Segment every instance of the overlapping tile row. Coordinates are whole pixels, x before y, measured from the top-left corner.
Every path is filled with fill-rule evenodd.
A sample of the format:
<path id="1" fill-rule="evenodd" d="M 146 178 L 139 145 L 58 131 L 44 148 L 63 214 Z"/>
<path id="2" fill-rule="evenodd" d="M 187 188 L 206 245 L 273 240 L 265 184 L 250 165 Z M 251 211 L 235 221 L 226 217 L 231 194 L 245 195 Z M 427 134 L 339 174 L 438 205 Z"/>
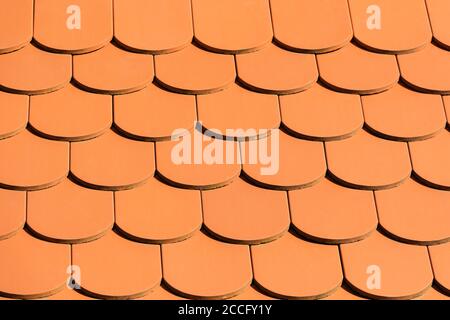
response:
<path id="1" fill-rule="evenodd" d="M 0 48 L 0 258 L 0 296 L 5 298 L 96 299 L 367 299 L 450 299 L 450 130 L 450 39 L 445 12 L 449 10 L 446 0 L 376 1 L 386 14 L 386 27 L 374 34 L 365 29 L 369 1 L 326 0 L 321 4 L 305 0 L 230 0 L 74 1 L 83 11 L 82 29 L 66 18 L 79 12 L 73 1 L 20 0 L 0 3 Z M 183 128 L 178 134 L 202 139 L 202 151 L 214 142 L 195 127 L 195 121 L 201 121 L 202 130 L 218 134 L 230 129 L 243 129 L 243 136 L 226 136 L 237 160 L 247 156 L 253 139 L 265 139 L 270 146 L 275 135 L 259 135 L 258 129 L 279 129 L 279 172 L 273 176 L 260 174 L 265 163 L 202 164 L 176 165 L 170 157 L 177 141 L 170 141 L 174 130 Z M 384 272 L 382 289 L 367 288 L 368 266 L 376 266 Z M 81 287 L 71 291 L 65 286 L 70 275 Z"/>

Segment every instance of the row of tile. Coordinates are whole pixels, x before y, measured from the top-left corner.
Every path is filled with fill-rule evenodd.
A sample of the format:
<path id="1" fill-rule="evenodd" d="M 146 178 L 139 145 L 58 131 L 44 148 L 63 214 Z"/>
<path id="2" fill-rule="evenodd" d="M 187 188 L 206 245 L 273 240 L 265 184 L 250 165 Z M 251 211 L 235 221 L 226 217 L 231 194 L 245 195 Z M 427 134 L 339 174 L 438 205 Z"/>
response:
<path id="1" fill-rule="evenodd" d="M 53 187 L 38 191 L 28 192 L 0 189 L 0 216 L 3 222 L 0 228 L 0 239 L 8 239 L 24 227 L 38 238 L 61 243 L 82 243 L 100 238 L 113 228 L 130 240 L 146 243 L 168 243 L 180 241 L 190 237 L 202 227 L 213 237 L 231 243 L 255 244 L 272 241 L 284 234 L 291 228 L 304 237 L 325 244 L 339 244 L 352 242 L 366 238 L 379 226 L 389 237 L 402 242 L 420 245 L 433 245 L 450 241 L 450 192 L 428 188 L 411 179 L 396 188 L 377 191 L 360 190 L 345 188 L 325 178 L 312 187 L 288 192 L 269 190 L 257 187 L 239 179 L 225 187 L 207 191 L 189 190 L 172 187 L 152 178 L 144 185 L 130 190 L 111 192 L 84 188 L 67 179 Z"/>
<path id="2" fill-rule="evenodd" d="M 70 245 L 50 243 L 36 239 L 22 231 L 15 236 L 0 242 L 0 253 L 3 259 L 0 263 L 0 291 L 2 296 L 16 298 L 40 298 L 57 293 L 64 288 L 71 274 L 73 282 L 79 285 L 82 293 L 95 298 L 139 298 L 158 288 L 163 278 L 164 286 L 184 298 L 207 298 L 212 299 L 229 298 L 240 294 L 247 290 L 252 282 L 267 295 L 275 298 L 300 299 L 323 298 L 335 292 L 345 280 L 352 289 L 367 298 L 411 299 L 426 293 L 434 282 L 445 294 L 450 294 L 450 279 L 447 274 L 450 263 L 450 244 L 425 247 L 404 244 L 388 239 L 376 232 L 366 239 L 358 242 L 338 246 L 317 244 L 305 241 L 289 233 L 270 243 L 252 246 L 223 243 L 212 239 L 199 232 L 187 240 L 171 244 L 155 245 L 132 242 L 110 232 L 100 239 L 89 243 Z M 380 286 L 373 288 L 368 280 L 376 269 L 380 276 Z M 60 295 L 77 295 L 63 291 Z"/>
<path id="3" fill-rule="evenodd" d="M 446 0 L 376 0 L 324 0 L 320 2 L 308 0 L 219 0 L 215 1 L 203 0 L 99 0 L 94 2 L 87 0 L 61 0 L 56 3 L 51 0 L 17 0 L 1 3 L 0 30 L 0 52 L 8 52 L 19 49 L 33 38 L 43 48 L 57 52 L 86 53 L 100 48 L 113 39 L 129 50 L 157 54 L 173 52 L 189 44 L 193 39 L 207 50 L 223 53 L 245 53 L 260 49 L 274 40 L 282 46 L 293 51 L 320 53 L 337 49 L 348 44 L 353 37 L 369 50 L 388 53 L 407 53 L 419 50 L 434 38 L 435 42 L 445 49 L 450 49 L 450 35 L 447 14 L 450 10 L 450 6 Z"/>
<path id="4" fill-rule="evenodd" d="M 179 51 L 166 55 L 154 56 L 123 51 L 111 43 L 102 48 L 92 53 L 75 56 L 45 52 L 31 45 L 11 53 L 0 55 L 0 87 L 10 92 L 34 95 L 55 91 L 67 85 L 71 80 L 85 90 L 97 93 L 122 94 L 138 91 L 149 85 L 153 81 L 171 91 L 187 94 L 204 94 L 213 93 L 229 87 L 237 81 L 250 90 L 272 94 L 291 94 L 306 90 L 319 80 L 328 87 L 340 92 L 366 94 L 380 93 L 398 84 L 399 79 L 414 90 L 429 93 L 450 94 L 450 51 L 445 51 L 433 45 L 428 45 L 420 52 L 397 56 L 369 52 L 350 44 L 339 50 L 330 53 L 319 55 L 289 52 L 271 44 L 259 51 L 236 56 L 211 53 L 190 45 Z"/>

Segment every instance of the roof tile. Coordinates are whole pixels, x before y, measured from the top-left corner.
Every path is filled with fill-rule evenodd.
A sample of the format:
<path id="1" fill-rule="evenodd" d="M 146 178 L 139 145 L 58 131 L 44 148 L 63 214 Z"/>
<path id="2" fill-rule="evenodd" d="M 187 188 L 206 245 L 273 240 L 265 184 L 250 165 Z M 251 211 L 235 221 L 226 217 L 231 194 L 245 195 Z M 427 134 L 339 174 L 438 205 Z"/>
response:
<path id="1" fill-rule="evenodd" d="M 439 45 L 448 50 L 450 50 L 450 29 L 448 23 L 448 12 L 450 12 L 450 3 L 445 0 L 426 0 L 429 16 L 433 33 L 434 39 Z"/>
<path id="2" fill-rule="evenodd" d="M 289 229 L 290 219 L 287 197 L 286 192 L 267 190 L 252 186 L 240 179 L 238 179 L 226 187 L 202 192 L 202 200 L 203 206 L 205 227 L 213 234 L 217 237 L 228 242 L 252 244 L 265 242 L 273 240 L 279 237 Z"/>
<path id="3" fill-rule="evenodd" d="M 252 258 L 254 269 L 254 279 L 257 284 L 271 295 L 278 298 L 297 299 L 305 299 L 320 298 L 327 295 L 335 290 L 340 286 L 343 279 L 339 255 L 339 251 L 337 246 L 328 246 L 306 242 L 288 233 L 284 236 L 276 241 L 251 247 Z M 308 263 L 304 263 L 307 259 Z"/>
<path id="4" fill-rule="evenodd" d="M 430 257 L 433 268 L 435 280 L 441 289 L 445 290 L 447 295 L 450 295 L 450 275 L 448 271 L 450 267 L 450 243 L 447 243 L 435 246 L 430 246 L 429 249 Z"/>
<path id="5" fill-rule="evenodd" d="M 349 43 L 352 38 L 353 34 L 352 26 L 347 1 L 345 0 L 327 0 L 323 1 L 295 0 L 270 0 L 271 6 L 275 40 L 279 45 L 291 50 L 301 52 L 310 52 L 321 53 L 335 50 Z"/>
<path id="6" fill-rule="evenodd" d="M 26 127 L 28 119 L 28 115 L 29 97 L 25 95 L 16 95 L 3 92 L 0 92 L 0 139 L 6 138 L 16 134 L 23 130 Z"/>
<path id="7" fill-rule="evenodd" d="M 112 40 L 113 26 L 113 8 L 111 0 L 92 1 L 88 0 L 79 0 L 75 3 L 71 0 L 61 0 L 56 2 L 52 0 L 36 0 L 34 12 L 34 38 L 40 45 L 49 50 L 58 52 L 73 53 L 84 53 L 96 50 L 108 43 Z"/>
<path id="8" fill-rule="evenodd" d="M 0 54 L 13 51 L 19 49 L 24 46 L 29 42 L 30 42 L 33 34 L 33 0 L 18 0 L 11 2 L 3 1 L 1 5 L 0 16 Z"/>
<path id="9" fill-rule="evenodd" d="M 114 27 L 115 39 L 123 46 L 130 50 L 134 51 L 158 54 L 174 52 L 182 48 L 191 42 L 193 35 L 191 9 L 190 0 L 169 1 L 163 0 L 114 0 Z"/>
<path id="10" fill-rule="evenodd" d="M 196 41 L 206 48 L 213 51 L 228 53 L 239 53 L 257 50 L 271 42 L 273 36 L 269 0 L 218 0 L 214 1 L 206 0 L 193 0 L 192 3 L 194 23 L 194 33 Z"/>
<path id="11" fill-rule="evenodd" d="M 24 192 L 14 191 L 10 190 L 0 189 L 0 220 L 2 223 L 0 226 L 0 240 L 3 240 L 12 236 L 17 232 L 22 229 L 25 223 L 26 215 L 26 193 Z"/>
<path id="12" fill-rule="evenodd" d="M 350 93 L 371 94 L 384 91 L 392 87 L 399 80 L 399 71 L 395 57 L 390 55 L 385 55 L 364 51 L 351 43 L 343 48 L 333 52 L 317 56 L 320 78 L 325 84 L 335 90 Z"/>
<path id="13" fill-rule="evenodd" d="M 162 255 L 164 271 L 164 279 L 171 289 L 184 296 L 190 298 L 200 298 L 207 299 L 232 297 L 244 291 L 250 284 L 252 280 L 252 271 L 249 248 L 244 245 L 228 244 L 216 241 L 211 239 L 199 232 L 190 239 L 176 243 L 162 245 Z"/>

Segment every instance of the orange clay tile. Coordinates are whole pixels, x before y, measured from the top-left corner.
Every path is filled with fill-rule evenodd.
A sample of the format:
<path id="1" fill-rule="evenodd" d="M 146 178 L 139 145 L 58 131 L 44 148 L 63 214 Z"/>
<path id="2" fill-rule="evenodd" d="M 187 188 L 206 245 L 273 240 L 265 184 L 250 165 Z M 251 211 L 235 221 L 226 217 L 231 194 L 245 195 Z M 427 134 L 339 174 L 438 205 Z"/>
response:
<path id="1" fill-rule="evenodd" d="M 443 96 L 443 99 L 446 112 L 447 120 L 447 127 L 450 128 L 450 96 Z"/>
<path id="2" fill-rule="evenodd" d="M 115 192 L 116 224 L 121 233 L 127 237 L 141 242 L 156 243 L 164 243 L 184 240 L 200 229 L 202 222 L 201 196 L 199 191 L 179 189 L 164 184 L 155 179 L 150 179 L 145 185 L 131 190 Z"/>
<path id="3" fill-rule="evenodd" d="M 426 0 L 427 7 L 433 33 L 433 37 L 436 42 L 445 49 L 450 50 L 450 29 L 448 26 L 448 12 L 450 12 L 450 2 L 443 0 Z"/>
<path id="4" fill-rule="evenodd" d="M 269 0 L 249 0 L 245 1 L 237 0 L 193 0 L 192 4 L 195 40 L 207 49 L 218 52 L 233 53 L 239 53 L 253 51 L 258 49 L 271 42 L 273 36 Z"/>
<path id="5" fill-rule="evenodd" d="M 324 153 L 323 144 L 319 142 L 303 140 L 298 139 L 279 131 L 279 139 L 276 138 L 275 129 L 270 136 L 266 138 L 267 142 L 259 142 L 250 141 L 242 143 L 243 167 L 245 177 L 257 185 L 268 188 L 287 190 L 300 188 L 310 186 L 318 182 L 325 176 L 326 170 L 326 163 Z M 258 156 L 256 163 L 252 161 L 251 150 L 258 150 L 258 154 L 267 153 L 270 161 L 265 161 L 264 157 Z M 263 151 L 262 144 L 267 145 L 268 152 Z M 275 148 L 278 144 L 279 151 Z"/>
<path id="6" fill-rule="evenodd" d="M 95 241 L 83 244 L 73 245 L 72 253 L 73 257 L 73 264 L 80 267 L 80 284 L 82 292 L 94 297 L 111 299 L 124 298 L 133 298 L 143 296 L 151 290 L 159 285 L 162 277 L 160 255 L 160 246 L 145 244 L 129 241 L 117 235 L 113 232 L 110 232 L 103 237 Z"/>
<path id="7" fill-rule="evenodd" d="M 9 137 L 18 133 L 26 127 L 28 119 L 28 110 L 29 100 L 28 96 L 24 95 L 16 95 L 3 92 L 0 92 L 0 139 Z"/>
<path id="8" fill-rule="evenodd" d="M 174 294 L 161 286 L 159 286 L 152 290 L 146 295 L 142 297 L 135 299 L 138 300 L 159 300 L 157 301 L 164 300 L 174 301 L 179 300 L 185 300 L 185 298 L 183 298 Z"/>
<path id="9" fill-rule="evenodd" d="M 418 298 L 416 299 L 419 300 L 450 300 L 450 297 L 446 295 L 445 295 L 433 288 L 430 288 L 426 293 Z"/>
<path id="10" fill-rule="evenodd" d="M 193 128 L 196 117 L 196 101 L 194 96 L 177 94 L 165 91 L 153 85 L 150 85 L 142 90 L 131 94 L 114 96 L 114 122 L 118 129 L 126 135 L 138 139 L 154 141 L 163 140 L 169 140 L 173 132 L 176 128 L 184 128 L 188 130 Z"/>
<path id="11" fill-rule="evenodd" d="M 341 255 L 346 279 L 353 289 L 367 297 L 371 298 L 386 299 L 407 299 L 414 298 L 421 295 L 431 286 L 433 279 L 433 275 L 426 247 L 405 244 L 391 240 L 376 232 L 366 239 L 359 242 L 341 245 Z M 380 282 L 377 282 L 378 275 Z"/>
<path id="12" fill-rule="evenodd" d="M 347 1 L 345 0 L 330 0 L 320 1 L 298 0 L 270 0 L 274 31 L 274 35 L 276 42 L 287 49 L 302 52 L 313 52 L 320 53 L 335 50 L 347 44 L 352 38 L 353 34 Z"/>
<path id="13" fill-rule="evenodd" d="M 42 300 L 57 300 L 68 301 L 89 300 L 95 300 L 91 298 L 85 295 L 84 295 L 76 290 L 73 290 L 67 287 L 67 285 L 65 285 L 63 290 L 51 296 L 43 298 Z"/>
<path id="14" fill-rule="evenodd" d="M 446 127 L 446 117 L 442 103 L 441 96 L 437 95 L 424 94 L 409 90 L 400 85 L 396 85 L 391 89 L 377 95 L 362 96 L 362 103 L 364 111 L 364 115 L 367 127 L 375 134 L 387 139 L 406 141 L 422 140 L 431 137 Z"/>
<path id="15" fill-rule="evenodd" d="M 385 55 L 369 52 L 359 48 L 352 44 L 350 44 L 337 51 L 317 56 L 319 71 L 321 80 L 328 86 L 335 90 L 352 93 L 369 94 L 381 92 L 390 88 L 399 80 L 399 72 L 395 56 L 389 55 Z"/>
<path id="16" fill-rule="evenodd" d="M 75 184 L 69 180 L 66 180 L 61 183 L 51 188 L 39 191 L 28 193 L 27 218 L 27 225 L 31 230 L 44 239 L 56 242 L 73 243 L 84 242 L 93 240 L 103 235 L 112 228 L 114 221 L 114 215 L 113 196 L 112 192 L 94 190 L 82 187 Z"/>
<path id="17" fill-rule="evenodd" d="M 13 191 L 11 190 L 0 189 L 0 221 L 2 221 L 0 228 L 0 240 L 3 240 L 12 236 L 18 231 L 22 229 L 25 223 L 26 213 L 26 193 L 24 192 Z"/>
<path id="18" fill-rule="evenodd" d="M 0 154 L 3 154 L 0 158 L 0 186 L 21 190 L 34 190 L 49 187 L 56 184 L 68 175 L 69 157 L 69 144 L 65 142 L 60 142 L 52 141 L 37 137 L 26 130 L 17 135 L 0 141 Z"/>
<path id="19" fill-rule="evenodd" d="M 114 11 L 115 39 L 129 50 L 158 54 L 177 51 L 191 42 L 193 35 L 191 9 L 190 0 L 169 1 L 163 0 L 114 0 Z"/>
<path id="20" fill-rule="evenodd" d="M 445 130 L 440 134 L 433 138 L 425 141 L 412 142 L 409 144 L 410 148 L 413 170 L 418 177 L 424 184 L 441 189 L 450 190 L 450 132 Z"/>
<path id="21" fill-rule="evenodd" d="M 14 1 L 2 1 L 0 13 L 0 54 L 16 50 L 26 45 L 31 40 L 33 32 L 33 0 L 16 0 Z"/>
<path id="22" fill-rule="evenodd" d="M 68 85 L 62 89 L 52 93 L 44 95 L 32 96 L 30 99 L 30 111 L 29 122 L 31 127 L 40 134 L 48 138 L 53 139 L 75 141 L 83 140 L 93 138 L 101 134 L 111 127 L 112 119 L 112 100 L 110 96 L 104 95 L 97 95 L 83 91 L 71 85 Z"/>
<path id="23" fill-rule="evenodd" d="M 380 224 L 392 237 L 404 242 L 421 245 L 429 245 L 450 241 L 450 193 L 447 191 L 438 190 L 426 187 L 412 180 L 408 180 L 407 182 L 398 187 L 388 190 L 379 191 L 375 192 Z"/>
<path id="24" fill-rule="evenodd" d="M 280 102 L 282 121 L 284 128 L 291 134 L 299 138 L 305 138 L 315 140 L 323 140 L 327 141 L 340 139 L 348 137 L 354 134 L 363 126 L 364 120 L 359 96 L 341 93 L 326 89 L 320 85 L 316 84 L 312 88 L 297 94 L 280 96 Z"/>
<path id="25" fill-rule="evenodd" d="M 297 299 L 309 299 L 320 298 L 329 294 L 337 289 L 341 284 L 343 279 L 339 255 L 339 250 L 337 246 L 328 246 L 306 242 L 289 233 L 277 240 L 263 245 L 252 246 L 251 249 L 255 283 L 266 292 L 273 296 L 278 298 Z"/>
<path id="26" fill-rule="evenodd" d="M 264 95 L 252 92 L 233 84 L 229 88 L 214 94 L 198 96 L 197 100 L 199 121 L 201 121 L 204 128 L 208 129 L 216 135 L 237 138 L 257 137 L 262 129 L 274 129 L 279 127 L 280 123 L 280 115 L 277 95 Z M 227 134 L 227 129 L 231 129 L 236 130 L 241 129 L 245 132 L 232 134 Z"/>
<path id="27" fill-rule="evenodd" d="M 401 73 L 402 79 L 406 84 L 416 90 L 431 93 L 450 94 L 450 52 L 439 48 L 431 44 L 419 52 L 398 56 L 398 61 Z"/>
<path id="28" fill-rule="evenodd" d="M 230 183 L 239 176 L 241 170 L 240 159 L 240 154 L 238 142 L 219 140 L 203 135 L 196 129 L 172 141 L 158 142 L 156 144 L 157 175 L 166 183 L 184 188 L 205 189 L 210 189 L 224 186 Z M 215 156 L 214 149 L 219 151 Z M 182 154 L 185 149 L 186 155 Z"/>
<path id="29" fill-rule="evenodd" d="M 231 300 L 239 300 L 243 301 L 260 300 L 275 300 L 274 298 L 263 294 L 252 286 L 250 286 L 242 293 L 230 299 Z"/>
<path id="30" fill-rule="evenodd" d="M 402 142 L 389 141 L 375 137 L 361 129 L 354 137 L 340 141 L 326 142 L 326 151 L 329 171 L 334 178 L 345 185 L 352 187 L 364 189 L 383 189 L 393 187 L 399 185 L 409 177 L 411 173 L 411 167 L 407 144 Z"/>
<path id="31" fill-rule="evenodd" d="M 189 298 L 211 299 L 218 298 L 226 298 L 234 296 L 244 291 L 250 284 L 252 280 L 252 268 L 249 247 L 244 245 L 229 244 L 216 241 L 206 236 L 203 233 L 199 232 L 188 240 L 176 243 L 162 245 L 162 255 L 164 279 L 167 285 L 176 293 Z"/>
<path id="32" fill-rule="evenodd" d="M 349 4 L 354 30 L 354 35 L 357 41 L 363 46 L 371 50 L 389 53 L 402 53 L 416 51 L 431 41 L 432 35 L 425 2 L 422 0 L 379 0 L 375 1 L 369 0 L 350 0 Z M 377 17 L 375 9 L 372 5 L 376 5 L 380 11 L 380 23 L 379 28 L 373 23 Z"/>
<path id="33" fill-rule="evenodd" d="M 95 1 L 87 0 L 60 0 L 56 2 L 53 0 L 35 0 L 34 27 L 34 38 L 40 45 L 49 50 L 60 52 L 75 53 L 84 53 L 93 51 L 103 46 L 112 39 L 113 27 L 112 17 L 113 13 L 112 1 L 108 0 L 99 0 Z"/>
<path id="34" fill-rule="evenodd" d="M 66 272 L 67 268 L 70 264 L 70 245 L 56 244 L 39 240 L 29 235 L 23 230 L 14 236 L 6 240 L 0 241 L 0 255 L 2 258 L 0 261 L 0 290 L 1 294 L 13 298 L 38 298 L 47 296 L 58 292 L 65 286 L 68 275 Z"/>
<path id="35" fill-rule="evenodd" d="M 152 56 L 148 55 L 133 53 L 122 50 L 116 47 L 111 43 L 101 49 L 91 53 L 72 57 L 74 66 L 73 75 L 75 82 L 84 89 L 98 93 L 124 94 L 140 90 L 152 82 L 154 74 Z"/>
<path id="36" fill-rule="evenodd" d="M 0 74 L 0 88 L 16 93 L 35 94 L 39 94 L 51 92 L 59 89 L 63 87 L 70 81 L 71 75 L 71 55 L 66 55 L 49 53 L 38 49 L 31 45 L 28 45 L 17 51 L 8 54 L 0 55 L 0 70 L 3 70 Z"/>
<path id="37" fill-rule="evenodd" d="M 108 131 L 100 137 L 87 141 L 72 143 L 71 148 L 71 172 L 75 179 L 91 187 L 108 190 L 127 189 L 142 184 L 152 176 L 155 168 L 154 153 L 154 147 L 153 143 L 136 141 L 128 139 L 118 135 L 111 131 Z"/>
<path id="38" fill-rule="evenodd" d="M 342 287 L 340 287 L 340 288 L 330 295 L 323 299 L 321 300 L 365 300 L 365 299 L 357 295 L 349 290 Z"/>
<path id="39" fill-rule="evenodd" d="M 356 241 L 368 237 L 377 227 L 378 221 L 376 208 L 372 192 L 368 191 L 349 189 L 335 184 L 327 179 L 323 179 L 320 183 L 313 187 L 289 192 L 289 201 L 291 212 L 292 223 L 298 232 L 314 241 L 322 243 L 343 243 Z"/>
<path id="40" fill-rule="evenodd" d="M 265 93 L 285 94 L 289 94 L 301 91 L 306 89 L 313 85 L 317 80 L 318 76 L 317 66 L 314 55 L 290 52 L 273 45 L 269 45 L 263 49 L 256 52 L 236 56 L 236 62 L 239 81 L 251 89 Z"/>
<path id="41" fill-rule="evenodd" d="M 429 249 L 430 257 L 433 268 L 435 279 L 436 282 L 441 289 L 445 291 L 447 295 L 450 295 L 450 275 L 448 271 L 450 268 L 450 243 L 445 243 L 447 244 L 443 244 L 436 246 L 430 246 Z"/>
<path id="42" fill-rule="evenodd" d="M 260 243 L 270 241 L 279 237 L 288 230 L 290 223 L 290 219 L 287 195 L 285 192 L 268 190 L 253 186 L 238 178 L 236 181 L 225 187 L 213 190 L 203 192 L 202 197 L 204 217 L 204 223 L 209 232 L 210 232 L 220 239 L 223 239 L 228 242 L 243 243 Z"/>
<path id="43" fill-rule="evenodd" d="M 162 86 L 170 90 L 182 93 L 191 94 L 203 94 L 215 92 L 223 89 L 234 82 L 236 76 L 234 60 L 233 56 L 217 54 L 202 50 L 192 45 L 190 45 L 182 50 L 171 54 L 155 56 L 156 76 L 158 83 Z"/>

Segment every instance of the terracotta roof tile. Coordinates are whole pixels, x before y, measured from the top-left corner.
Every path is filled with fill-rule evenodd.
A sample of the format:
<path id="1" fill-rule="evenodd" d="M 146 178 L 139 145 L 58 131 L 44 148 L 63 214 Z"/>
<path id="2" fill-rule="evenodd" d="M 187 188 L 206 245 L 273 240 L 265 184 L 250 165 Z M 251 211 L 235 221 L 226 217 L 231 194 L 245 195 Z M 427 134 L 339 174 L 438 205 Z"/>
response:
<path id="1" fill-rule="evenodd" d="M 290 52 L 279 48 L 274 45 L 270 45 L 260 50 L 255 52 L 239 55 L 236 58 L 236 63 L 239 81 L 251 89 L 265 93 L 286 94 L 298 92 L 307 89 L 317 81 L 318 75 L 317 67 L 314 55 Z"/>
<path id="2" fill-rule="evenodd" d="M 273 36 L 270 9 L 270 5 L 268 0 L 249 0 L 245 1 L 237 0 L 218 0 L 214 1 L 206 0 L 193 0 L 192 4 L 194 23 L 194 30 L 195 40 L 207 49 L 218 52 L 231 53 L 239 53 L 253 51 L 259 49 L 270 42 Z"/>
<path id="3" fill-rule="evenodd" d="M 342 288 L 340 288 L 330 295 L 324 298 L 323 300 L 365 300 L 365 298 L 363 298 L 350 291 L 349 289 L 345 289 L 341 287 Z"/>
<path id="4" fill-rule="evenodd" d="M 3 1 L 1 5 L 2 9 L 0 12 L 0 54 L 13 51 L 19 49 L 24 46 L 29 42 L 30 42 L 33 34 L 33 0 L 17 0 L 13 2 L 7 2 Z"/>
<path id="5" fill-rule="evenodd" d="M 205 227 L 213 234 L 220 239 L 224 239 L 229 242 L 244 243 L 258 243 L 270 241 L 279 237 L 288 230 L 290 223 L 290 218 L 287 197 L 286 193 L 281 191 L 275 192 L 259 188 L 251 185 L 238 178 L 236 181 L 223 188 L 202 192 L 202 198 Z M 227 199 L 226 203 L 222 199 Z"/>
<path id="6" fill-rule="evenodd" d="M 23 130 L 27 125 L 28 119 L 29 97 L 25 95 L 18 95 L 0 92 L 0 139 L 6 138 L 16 134 Z"/>
<path id="7" fill-rule="evenodd" d="M 138 300 L 184 300 L 186 299 L 176 295 L 165 289 L 161 286 L 159 286 L 152 290 L 146 295 L 142 297 L 135 299 Z"/>
<path id="8" fill-rule="evenodd" d="M 31 94 L 41 94 L 51 92 L 60 89 L 70 81 L 72 68 L 70 55 L 55 54 L 39 50 L 32 45 L 28 45 L 17 51 L 11 53 L 0 55 L 0 69 L 3 71 L 0 74 L 0 88 L 16 93 Z"/>
<path id="9" fill-rule="evenodd" d="M 114 26 L 115 40 L 128 49 L 134 51 L 158 54 L 167 53 L 179 50 L 191 42 L 193 35 L 192 21 L 190 0 L 169 1 L 161 0 L 114 0 Z M 141 32 L 134 32 L 139 29 Z"/>
<path id="10" fill-rule="evenodd" d="M 410 176 L 411 172 L 411 167 L 407 144 L 402 142 L 394 142 L 374 137 L 362 129 L 354 136 L 348 139 L 339 141 L 326 142 L 326 151 L 329 171 L 333 177 L 345 185 L 365 189 L 380 189 L 393 187 L 400 184 Z"/>
<path id="11" fill-rule="evenodd" d="M 450 30 L 448 27 L 448 18 L 447 14 L 450 10 L 450 3 L 445 0 L 426 0 L 426 3 L 428 11 L 432 29 L 433 29 L 433 35 L 434 39 L 439 45 L 448 50 L 450 50 Z"/>
<path id="12" fill-rule="evenodd" d="M 287 49 L 300 52 L 314 52 L 318 53 L 332 51 L 344 46 L 349 43 L 352 38 L 353 33 L 347 0 L 326 0 L 321 2 L 305 0 L 270 0 L 274 31 L 274 37 L 276 42 Z"/>
<path id="13" fill-rule="evenodd" d="M 252 278 L 252 271 L 249 247 L 244 245 L 227 244 L 213 240 L 201 233 L 198 233 L 190 239 L 181 242 L 162 245 L 162 253 L 164 276 L 166 283 L 176 292 L 190 298 L 225 298 L 234 296 L 242 292 L 250 285 Z"/>
<path id="14" fill-rule="evenodd" d="M 0 240 L 6 239 L 13 235 L 24 227 L 26 216 L 26 192 L 0 189 L 0 219 L 2 223 L 0 227 Z"/>
<path id="15" fill-rule="evenodd" d="M 242 293 L 230 299 L 231 300 L 242 300 L 246 301 L 257 300 L 275 300 L 275 298 L 266 295 L 255 289 L 254 287 L 250 286 Z"/>
<path id="16" fill-rule="evenodd" d="M 450 96 L 443 96 L 443 99 L 446 112 L 447 120 L 447 127 L 450 128 Z"/>
<path id="17" fill-rule="evenodd" d="M 430 42 L 432 35 L 425 2 L 422 0 L 401 0 L 395 1 L 383 0 L 379 0 L 375 2 L 368 0 L 350 0 L 349 3 L 356 40 L 364 46 L 371 50 L 389 53 L 401 53 L 417 51 Z M 375 21 L 379 13 L 380 24 L 378 27 Z M 411 31 L 413 27 L 414 32 Z"/>
<path id="18" fill-rule="evenodd" d="M 395 57 L 390 55 L 385 55 L 364 51 L 351 43 L 343 48 L 333 52 L 317 56 L 319 70 L 321 80 L 328 86 L 335 90 L 345 92 L 351 93 L 370 94 L 384 91 L 392 87 L 399 80 L 399 71 Z"/>
<path id="19" fill-rule="evenodd" d="M 430 257 L 434 273 L 436 283 L 445 291 L 448 296 L 450 293 L 450 276 L 448 272 L 450 265 L 450 256 L 449 243 L 445 243 L 437 246 L 430 246 L 429 249 Z"/>
<path id="20" fill-rule="evenodd" d="M 92 1 L 88 0 L 79 0 L 75 3 L 70 0 L 64 0 L 56 2 L 52 0 L 36 0 L 34 7 L 34 40 L 40 45 L 49 50 L 58 52 L 75 53 L 84 53 L 96 50 L 108 43 L 112 40 L 113 26 L 112 16 L 113 14 L 113 8 L 111 0 Z"/>
<path id="21" fill-rule="evenodd" d="M 450 297 L 449 297 L 445 295 L 433 288 L 430 288 L 425 294 L 418 298 L 416 299 L 419 300 L 450 300 Z"/>

